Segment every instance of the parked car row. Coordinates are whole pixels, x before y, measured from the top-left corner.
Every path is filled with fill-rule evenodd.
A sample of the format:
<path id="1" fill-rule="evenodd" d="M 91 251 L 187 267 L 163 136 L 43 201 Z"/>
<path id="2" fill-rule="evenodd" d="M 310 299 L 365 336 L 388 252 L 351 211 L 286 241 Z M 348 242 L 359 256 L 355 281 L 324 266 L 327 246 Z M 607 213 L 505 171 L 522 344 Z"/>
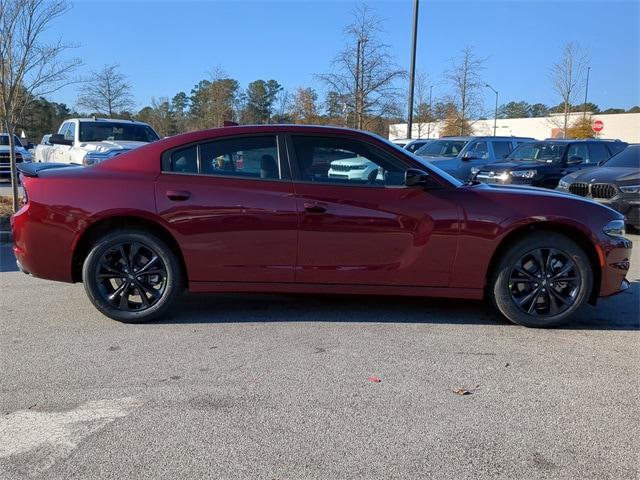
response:
<path id="1" fill-rule="evenodd" d="M 549 139 L 541 141 L 524 137 L 446 137 L 427 141 L 415 154 L 462 181 L 477 181 L 490 184 L 531 186 L 552 189 L 584 196 L 606 204 L 624 214 L 626 223 L 636 228 L 640 228 L 638 205 L 640 194 L 640 167 L 637 160 L 637 146 L 628 149 L 628 143 L 616 140 L 574 139 Z"/>

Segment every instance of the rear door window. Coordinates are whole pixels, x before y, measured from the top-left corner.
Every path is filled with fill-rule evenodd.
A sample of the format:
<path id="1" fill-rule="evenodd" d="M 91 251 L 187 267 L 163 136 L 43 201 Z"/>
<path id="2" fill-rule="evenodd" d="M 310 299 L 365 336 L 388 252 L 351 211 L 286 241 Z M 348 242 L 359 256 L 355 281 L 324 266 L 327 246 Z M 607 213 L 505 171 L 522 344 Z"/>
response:
<path id="1" fill-rule="evenodd" d="M 496 159 L 502 159 L 506 157 L 512 150 L 512 143 L 509 141 L 493 141 L 492 144 L 494 152 Z"/>
<path id="2" fill-rule="evenodd" d="M 588 146 L 590 157 L 591 163 L 595 163 L 602 162 L 608 159 L 610 155 L 609 151 L 605 145 L 601 143 L 590 143 Z"/>
<path id="3" fill-rule="evenodd" d="M 567 153 L 567 160 L 571 161 L 573 159 L 580 159 L 584 163 L 590 163 L 590 159 L 588 149 L 586 143 L 575 143 L 571 144 Z"/>
<path id="4" fill-rule="evenodd" d="M 209 175 L 234 176 L 261 179 L 282 179 L 276 137 L 271 135 L 262 137 L 245 137 L 222 140 L 201 144 L 201 173 Z"/>

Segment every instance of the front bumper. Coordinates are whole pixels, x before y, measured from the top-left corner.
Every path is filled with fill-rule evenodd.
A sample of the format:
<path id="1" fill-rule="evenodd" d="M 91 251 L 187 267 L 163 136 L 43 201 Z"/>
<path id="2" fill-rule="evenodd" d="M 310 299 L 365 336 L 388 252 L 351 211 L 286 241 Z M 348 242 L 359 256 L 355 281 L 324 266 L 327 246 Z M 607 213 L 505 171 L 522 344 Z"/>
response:
<path id="1" fill-rule="evenodd" d="M 632 243 L 629 239 L 621 237 L 609 237 L 596 245 L 596 249 L 598 254 L 601 270 L 601 278 L 599 296 L 605 297 L 617 294 L 629 288 L 629 282 L 625 279 L 630 266 L 630 262 L 632 247 Z"/>

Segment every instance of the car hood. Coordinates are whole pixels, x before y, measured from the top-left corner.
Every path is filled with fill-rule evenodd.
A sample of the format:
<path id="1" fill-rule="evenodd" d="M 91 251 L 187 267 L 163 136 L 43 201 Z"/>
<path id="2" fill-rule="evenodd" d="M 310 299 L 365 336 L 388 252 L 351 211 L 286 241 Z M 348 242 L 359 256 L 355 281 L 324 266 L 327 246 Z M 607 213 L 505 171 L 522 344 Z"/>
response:
<path id="1" fill-rule="evenodd" d="M 545 163 L 533 161 L 529 162 L 499 162 L 491 163 L 482 167 L 480 171 L 489 171 L 498 172 L 514 170 L 524 170 L 540 168 L 546 166 L 553 165 L 550 163 Z"/>
<path id="2" fill-rule="evenodd" d="M 372 162 L 363 157 L 354 157 L 352 158 L 348 158 L 336 160 L 331 161 L 330 166 L 353 166 L 364 165 Z"/>
<path id="3" fill-rule="evenodd" d="M 15 146 L 15 151 L 20 154 L 23 158 L 31 158 L 31 153 L 23 147 Z M 0 146 L 0 153 L 5 153 L 6 155 L 9 151 L 9 146 L 3 146 Z"/>
<path id="4" fill-rule="evenodd" d="M 84 149 L 88 151 L 103 152 L 107 152 L 115 150 L 129 150 L 137 148 L 147 144 L 146 142 L 132 141 L 126 141 L 107 140 L 99 142 L 82 142 L 80 146 Z"/>
<path id="5" fill-rule="evenodd" d="M 460 159 L 459 157 L 433 156 L 420 155 L 420 159 L 421 158 L 428 162 L 434 162 L 451 161 L 455 161 Z"/>
<path id="6" fill-rule="evenodd" d="M 637 184 L 640 180 L 640 169 L 631 167 L 608 167 L 596 167 L 578 171 L 567 176 L 567 180 L 571 182 L 596 183 L 612 183 L 621 184 L 630 183 Z"/>

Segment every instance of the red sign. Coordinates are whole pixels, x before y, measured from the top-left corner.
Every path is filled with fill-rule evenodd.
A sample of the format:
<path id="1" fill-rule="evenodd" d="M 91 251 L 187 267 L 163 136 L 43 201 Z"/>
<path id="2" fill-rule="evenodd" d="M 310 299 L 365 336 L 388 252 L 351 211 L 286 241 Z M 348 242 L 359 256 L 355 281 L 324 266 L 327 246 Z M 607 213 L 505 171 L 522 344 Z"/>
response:
<path id="1" fill-rule="evenodd" d="M 604 126 L 604 123 L 600 120 L 595 120 L 592 125 L 592 130 L 597 133 L 603 130 Z"/>

